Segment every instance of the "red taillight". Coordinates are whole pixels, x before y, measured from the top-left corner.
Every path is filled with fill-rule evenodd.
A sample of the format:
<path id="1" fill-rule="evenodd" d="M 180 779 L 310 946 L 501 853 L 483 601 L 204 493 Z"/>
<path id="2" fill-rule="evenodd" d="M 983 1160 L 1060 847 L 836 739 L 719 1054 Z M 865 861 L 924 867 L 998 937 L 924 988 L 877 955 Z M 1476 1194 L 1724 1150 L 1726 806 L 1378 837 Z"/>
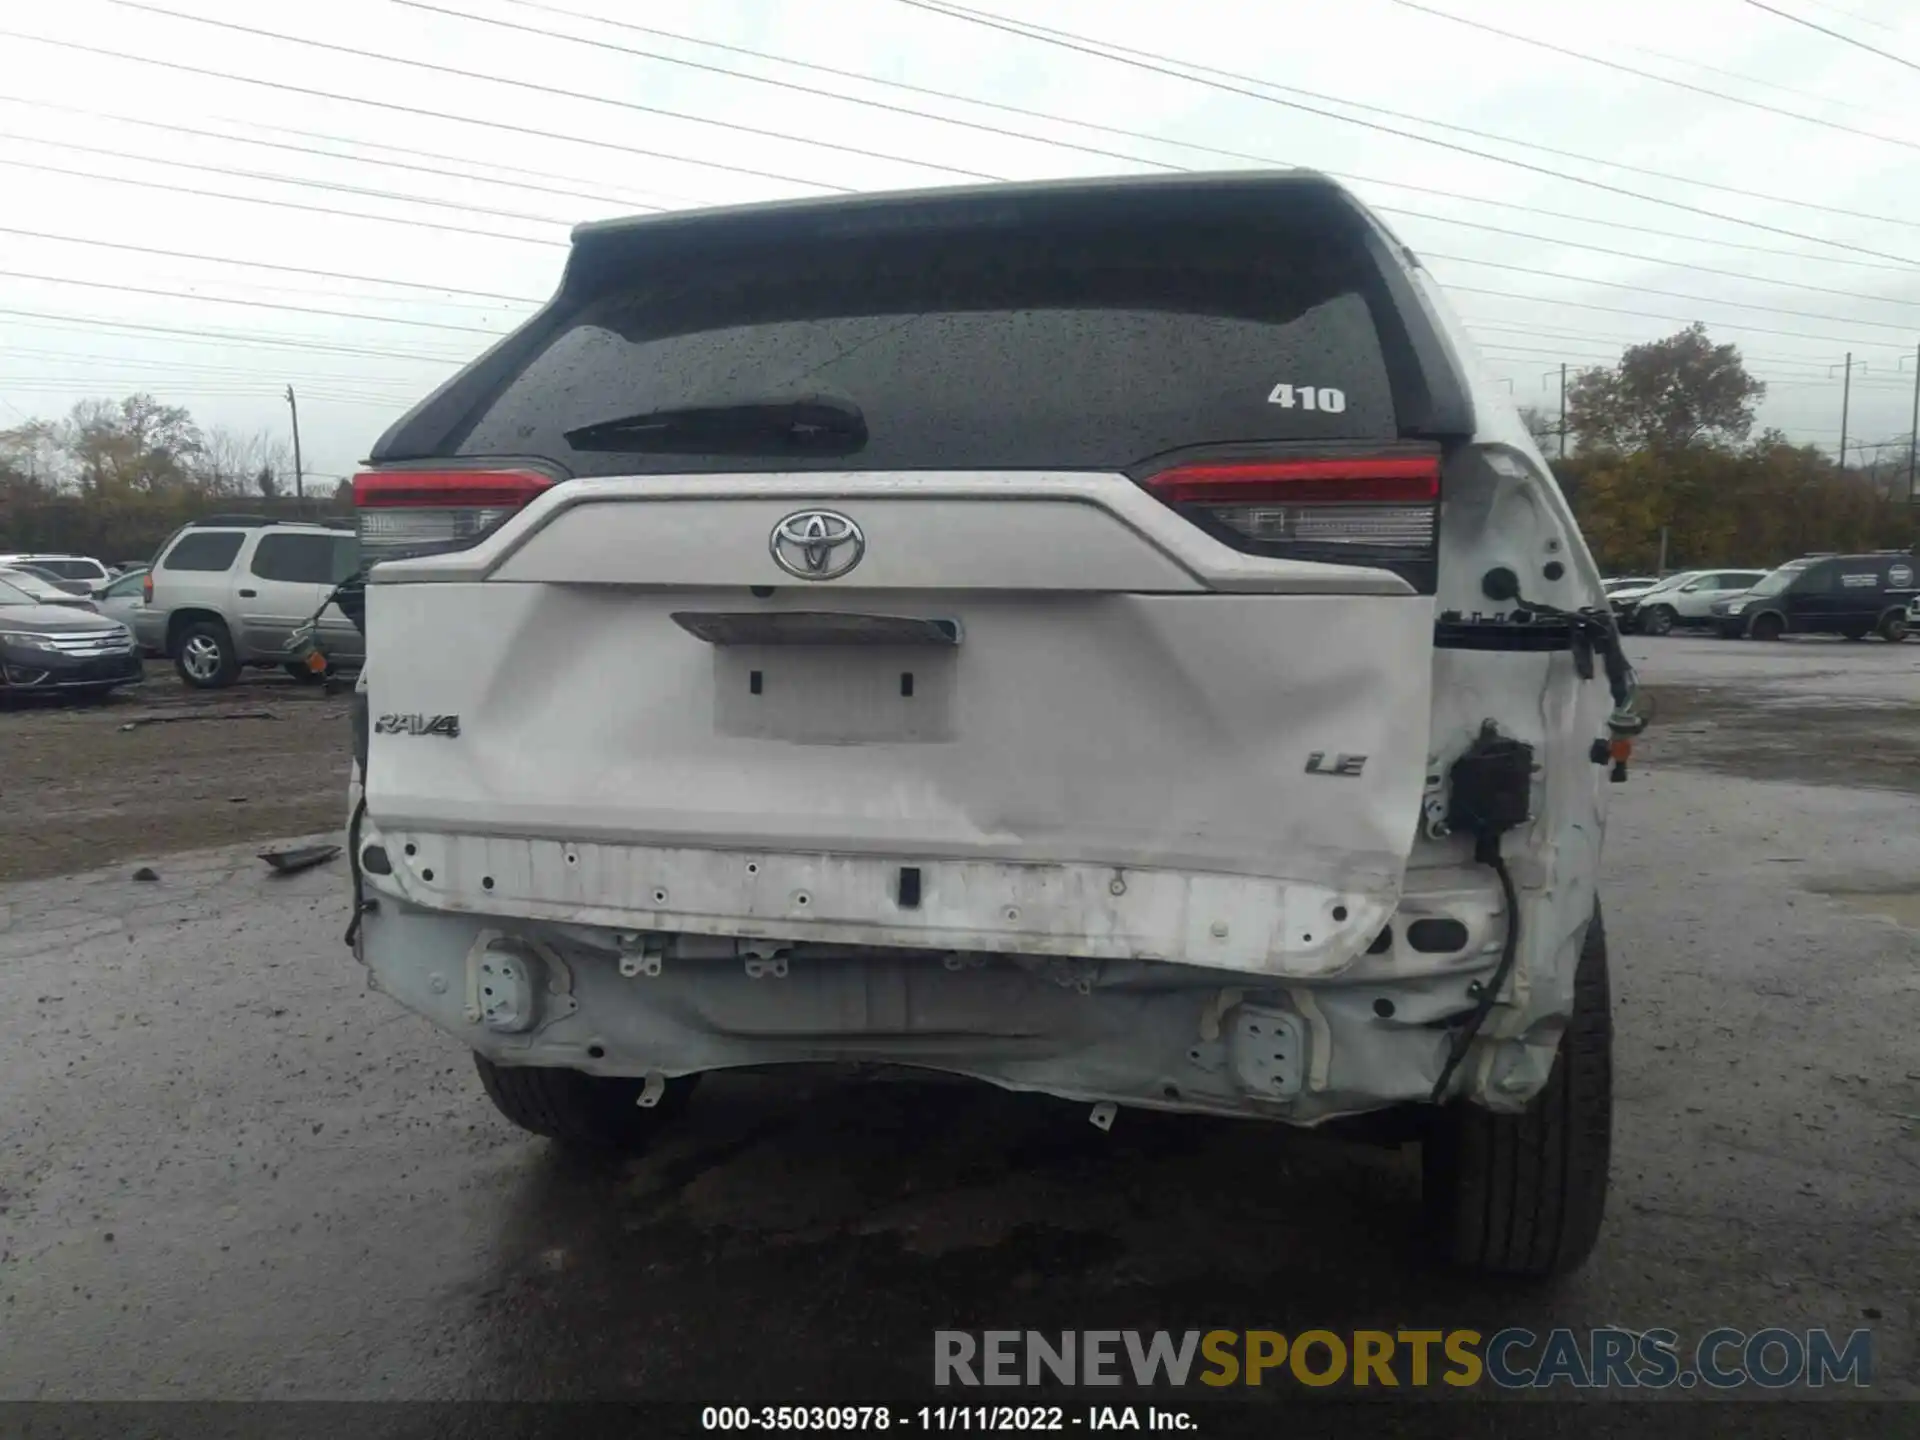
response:
<path id="1" fill-rule="evenodd" d="M 154 584 L 151 570 L 144 576 L 142 589 L 144 605 L 151 606 L 154 598 Z"/>
<path id="2" fill-rule="evenodd" d="M 1155 475 L 1146 482 L 1149 489 L 1169 504 L 1248 504 L 1431 503 L 1438 498 L 1440 474 L 1438 457 L 1389 456 L 1366 459 L 1326 458 L 1273 461 L 1229 461 L 1183 465 Z"/>
<path id="3" fill-rule="evenodd" d="M 1441 468 L 1438 455 L 1395 455 L 1201 461 L 1176 466 L 1145 479 L 1146 489 L 1234 547 L 1279 557 L 1386 568 L 1401 574 L 1422 591 L 1431 591 L 1435 572 Z"/>
<path id="4" fill-rule="evenodd" d="M 539 471 L 510 469 L 424 469 L 364 472 L 354 476 L 353 489 L 363 566 L 403 556 L 445 552 L 472 545 L 551 486 L 555 480 Z"/>

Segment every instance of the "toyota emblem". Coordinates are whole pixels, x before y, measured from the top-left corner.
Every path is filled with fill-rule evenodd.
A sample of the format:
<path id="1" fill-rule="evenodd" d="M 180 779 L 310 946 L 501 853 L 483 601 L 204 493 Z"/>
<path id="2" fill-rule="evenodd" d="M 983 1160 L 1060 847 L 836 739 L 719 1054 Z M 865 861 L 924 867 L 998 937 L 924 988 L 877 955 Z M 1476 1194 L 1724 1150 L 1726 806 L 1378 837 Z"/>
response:
<path id="1" fill-rule="evenodd" d="M 777 565 L 789 574 L 807 581 L 830 581 L 846 574 L 858 565 L 865 553 L 865 536 L 857 523 L 841 513 L 825 510 L 804 510 L 786 516 L 775 525 L 770 538 L 770 552 Z"/>

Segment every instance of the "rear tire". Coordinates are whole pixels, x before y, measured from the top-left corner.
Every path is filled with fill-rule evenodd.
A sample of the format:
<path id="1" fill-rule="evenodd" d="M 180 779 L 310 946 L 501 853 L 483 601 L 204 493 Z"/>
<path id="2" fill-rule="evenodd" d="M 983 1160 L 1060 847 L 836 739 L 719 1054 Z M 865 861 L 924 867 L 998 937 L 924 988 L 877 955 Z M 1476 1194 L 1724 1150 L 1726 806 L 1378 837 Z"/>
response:
<path id="1" fill-rule="evenodd" d="M 201 689 L 227 688 L 237 679 L 240 667 L 231 637 L 225 625 L 217 620 L 204 620 L 190 623 L 180 635 L 174 656 L 176 670 L 182 681 L 191 687 Z"/>
<path id="2" fill-rule="evenodd" d="M 1897 643 L 1905 639 L 1907 631 L 1906 617 L 1903 611 L 1894 610 L 1884 615 L 1878 625 L 1878 632 L 1882 639 L 1890 643 Z"/>
<path id="3" fill-rule="evenodd" d="M 637 1103 L 645 1082 L 636 1078 L 594 1076 L 565 1068 L 499 1066 L 477 1053 L 474 1058 L 484 1090 L 500 1113 L 515 1125 L 573 1150 L 604 1155 L 637 1153 L 684 1110 L 698 1077 L 690 1076 L 666 1081 L 666 1093 L 653 1108 L 641 1108 Z"/>
<path id="4" fill-rule="evenodd" d="M 1785 622 L 1778 614 L 1767 612 L 1755 617 L 1750 624 L 1748 632 L 1752 639 L 1765 642 L 1774 642 L 1780 640 L 1785 631 Z"/>
<path id="5" fill-rule="evenodd" d="M 1577 961 L 1573 1008 L 1546 1088 L 1519 1114 L 1498 1114 L 1458 1101 L 1437 1113 L 1423 1145 L 1423 1205 L 1449 1262 L 1484 1274 L 1539 1279 L 1563 1275 L 1579 1267 L 1591 1253 L 1600 1231 L 1609 1179 L 1612 1096 L 1610 996 L 1604 928 L 1597 908 Z"/>
<path id="6" fill-rule="evenodd" d="M 1673 628 L 1676 615 L 1671 607 L 1664 605 L 1656 605 L 1646 612 L 1641 619 L 1640 628 L 1646 635 L 1663 636 L 1669 634 Z"/>

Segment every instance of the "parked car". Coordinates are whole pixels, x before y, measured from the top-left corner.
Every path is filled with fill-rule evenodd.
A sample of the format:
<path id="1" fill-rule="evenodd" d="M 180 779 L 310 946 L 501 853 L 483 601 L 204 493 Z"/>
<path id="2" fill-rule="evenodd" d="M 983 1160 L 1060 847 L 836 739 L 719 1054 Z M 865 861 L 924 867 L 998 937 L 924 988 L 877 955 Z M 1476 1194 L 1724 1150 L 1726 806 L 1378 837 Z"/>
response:
<path id="1" fill-rule="evenodd" d="M 1632 683 L 1592 560 L 1547 465 L 1418 258 L 1336 182 L 1304 171 L 1263 171 L 866 194 L 582 225 L 551 304 L 395 423 L 353 484 L 368 575 L 351 817 L 356 952 L 384 991 L 469 1045 L 492 1102 L 525 1129 L 583 1147 L 644 1144 L 707 1069 L 850 1059 L 925 1067 L 1082 1102 L 1103 1129 L 1121 1106 L 1389 1129 L 1420 1140 L 1439 1253 L 1483 1271 L 1542 1276 L 1579 1265 L 1597 1236 L 1608 1172 L 1610 1018 L 1597 882 L 1609 739 L 1634 732 Z M 1599 665 L 1546 664 L 1541 652 L 1592 647 Z"/>
<path id="2" fill-rule="evenodd" d="M 102 591 L 96 603 L 102 613 L 128 626 L 145 655 L 161 655 L 164 649 L 164 615 L 146 603 L 145 582 L 147 567 L 141 566 L 118 577 Z"/>
<path id="3" fill-rule="evenodd" d="M 13 568 L 25 567 L 59 580 L 78 583 L 82 587 L 72 593 L 95 595 L 111 580 L 112 572 L 96 558 L 64 554 L 13 554 L 0 556 L 0 567 Z"/>
<path id="4" fill-rule="evenodd" d="M 92 588 L 87 582 L 63 576 L 43 566 L 29 562 L 18 562 L 8 568 L 31 575 L 67 594 L 87 598 L 92 596 Z"/>
<path id="5" fill-rule="evenodd" d="M 44 604 L 34 595 L 0 577 L 0 693 L 65 691 L 102 696 L 116 687 L 139 682 L 145 673 L 133 636 L 123 624 L 70 606 Z"/>
<path id="6" fill-rule="evenodd" d="M 1711 628 L 1718 624 L 1712 606 L 1746 593 L 1769 573 L 1763 570 L 1685 571 L 1641 594 L 1622 618 L 1644 634 L 1663 635 L 1676 628 Z"/>
<path id="7" fill-rule="evenodd" d="M 97 614 L 97 605 L 85 595 L 74 593 L 71 582 L 63 584 L 35 571 L 22 567 L 0 567 L 0 579 L 25 592 L 41 604 L 62 606 Z"/>
<path id="8" fill-rule="evenodd" d="M 1672 590 L 1689 581 L 1698 572 L 1682 571 L 1645 585 L 1636 585 L 1620 587 L 1609 595 L 1609 602 L 1623 633 L 1639 629 L 1640 606 L 1648 599 Z"/>
<path id="9" fill-rule="evenodd" d="M 1890 642 L 1905 638 L 1909 608 L 1916 595 L 1914 555 L 1904 550 L 1843 555 L 1810 555 L 1777 568 L 1744 594 L 1715 604 L 1712 612 L 1719 634 L 1730 638 L 1744 635 L 1769 642 L 1788 634 L 1826 633 L 1857 641 L 1874 632 Z"/>
<path id="10" fill-rule="evenodd" d="M 1622 624 L 1622 629 L 1627 628 L 1625 622 L 1642 596 L 1663 582 L 1656 578 L 1636 577 L 1625 579 L 1607 592 L 1607 600 L 1616 617 Z"/>
<path id="11" fill-rule="evenodd" d="M 220 688 L 232 684 L 244 667 L 282 667 L 301 680 L 322 678 L 292 660 L 288 649 L 294 632 L 319 609 L 334 585 L 359 570 L 356 535 L 338 526 L 243 517 L 219 517 L 189 524 L 169 538 L 143 582 L 143 594 L 162 653 L 172 659 L 183 682 L 197 688 Z M 358 630 L 332 605 L 320 618 L 326 653 L 337 664 L 356 669 L 364 651 Z"/>
<path id="12" fill-rule="evenodd" d="M 1609 598 L 1623 590 L 1642 590 L 1659 583 L 1659 577 L 1651 576 L 1621 576 L 1608 578 L 1602 582 L 1604 592 Z"/>

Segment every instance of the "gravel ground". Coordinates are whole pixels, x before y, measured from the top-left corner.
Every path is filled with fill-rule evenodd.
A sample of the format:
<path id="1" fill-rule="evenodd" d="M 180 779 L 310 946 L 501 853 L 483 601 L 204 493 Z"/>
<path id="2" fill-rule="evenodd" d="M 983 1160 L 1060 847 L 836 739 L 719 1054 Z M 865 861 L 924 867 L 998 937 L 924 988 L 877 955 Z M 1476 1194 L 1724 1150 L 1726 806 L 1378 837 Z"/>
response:
<path id="1" fill-rule="evenodd" d="M 250 672 L 236 687 L 216 693 L 187 690 L 168 665 L 149 661 L 147 681 L 95 705 L 15 700 L 0 710 L 5 762 L 0 779 L 0 875 L 14 880 L 56 875 L 121 859 L 145 858 L 185 849 L 267 839 L 339 824 L 348 780 L 348 696 L 329 697 L 278 672 Z"/>
<path id="2" fill-rule="evenodd" d="M 1916 744 L 1920 646 L 1756 646 L 1678 639 L 1635 644 L 1666 712 L 1618 796 L 1605 876 L 1620 1041 L 1614 1194 L 1600 1248 L 1585 1272 L 1553 1290 L 1517 1293 L 1439 1272 L 1410 1237 L 1417 1173 L 1410 1156 L 1235 1123 L 1179 1122 L 1128 1113 L 1103 1137 L 1078 1108 L 963 1086 L 737 1076 L 704 1085 L 677 1136 L 649 1158 L 607 1171 L 571 1165 L 494 1116 L 458 1046 L 373 993 L 339 942 L 347 911 L 339 866 L 275 880 L 243 848 L 154 857 L 159 882 L 132 884 L 125 865 L 0 888 L 0 1316 L 0 1398 L 598 1398 L 859 1400 L 927 1394 L 934 1328 L 1672 1327 L 1691 1340 L 1715 1325 L 1871 1328 L 1875 1397 L 1920 1399 L 1920 993 L 1913 926 L 1920 924 L 1920 782 L 1884 752 Z M 216 701 L 283 717 L 117 731 L 112 722 L 161 703 L 25 718 L 43 778 L 11 791 L 57 836 L 72 795 L 92 796 L 96 864 L 199 839 L 251 839 L 272 779 L 288 813 L 336 822 L 341 705 L 264 683 Z M 1910 1433 L 1910 1407 L 1824 1407 L 1727 1414 L 1728 1433 Z M 156 793 L 169 819 L 133 833 L 113 825 Z M 55 764 L 55 734 L 80 735 L 89 763 Z M 104 761 L 150 756 L 108 788 Z"/>

